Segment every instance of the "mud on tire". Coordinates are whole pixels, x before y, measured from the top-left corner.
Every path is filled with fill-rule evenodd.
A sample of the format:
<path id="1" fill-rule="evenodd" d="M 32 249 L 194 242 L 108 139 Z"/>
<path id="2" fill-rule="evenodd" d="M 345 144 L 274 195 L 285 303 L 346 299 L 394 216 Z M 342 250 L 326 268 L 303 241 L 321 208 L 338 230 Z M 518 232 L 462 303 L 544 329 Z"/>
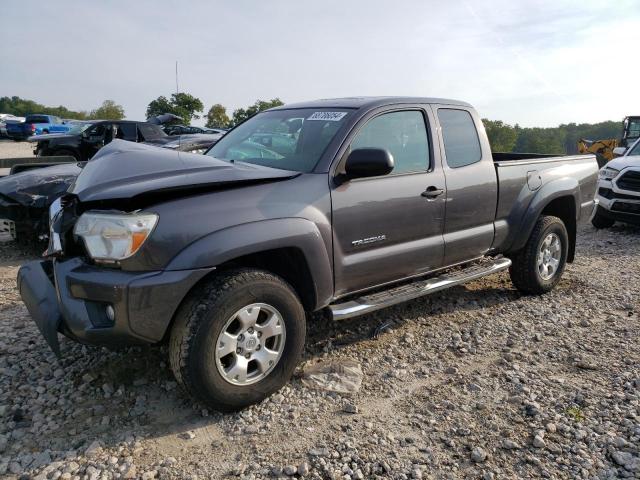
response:
<path id="1" fill-rule="evenodd" d="M 221 411 L 234 411 L 260 401 L 279 389 L 290 379 L 303 351 L 306 332 L 305 312 L 299 299 L 292 287 L 279 277 L 263 270 L 242 269 L 222 273 L 197 287 L 183 303 L 176 314 L 169 344 L 170 365 L 177 381 L 192 395 L 211 408 Z M 263 304 L 278 312 L 284 332 L 280 357 L 264 377 L 250 384 L 239 385 L 230 382 L 216 350 L 221 345 L 219 337 L 228 327 L 230 319 L 245 307 L 253 304 Z M 233 352 L 228 356 L 238 358 Z M 238 352 L 243 350 L 238 343 Z"/>

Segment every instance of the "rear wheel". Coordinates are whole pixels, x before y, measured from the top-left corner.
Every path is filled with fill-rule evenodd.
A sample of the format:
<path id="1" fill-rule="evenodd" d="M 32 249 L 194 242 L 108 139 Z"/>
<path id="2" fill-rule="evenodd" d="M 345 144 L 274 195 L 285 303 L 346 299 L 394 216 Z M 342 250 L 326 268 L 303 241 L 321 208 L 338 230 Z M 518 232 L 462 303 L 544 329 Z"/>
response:
<path id="1" fill-rule="evenodd" d="M 591 221 L 591 222 L 594 227 L 598 229 L 609 228 L 613 226 L 616 221 L 601 214 L 597 209 Z"/>
<path id="2" fill-rule="evenodd" d="M 510 269 L 510 276 L 515 287 L 522 292 L 528 294 L 541 294 L 550 291 L 559 281 L 565 268 L 569 242 L 566 227 L 560 218 L 553 216 L 540 216 L 524 248 L 513 257 Z"/>
<path id="3" fill-rule="evenodd" d="M 260 401 L 283 386 L 290 378 L 303 351 L 306 331 L 306 320 L 304 310 L 294 290 L 283 279 L 264 271 L 247 269 L 224 273 L 196 289 L 184 303 L 177 313 L 170 340 L 170 364 L 177 381 L 192 395 L 214 409 L 224 411 L 236 410 Z"/>

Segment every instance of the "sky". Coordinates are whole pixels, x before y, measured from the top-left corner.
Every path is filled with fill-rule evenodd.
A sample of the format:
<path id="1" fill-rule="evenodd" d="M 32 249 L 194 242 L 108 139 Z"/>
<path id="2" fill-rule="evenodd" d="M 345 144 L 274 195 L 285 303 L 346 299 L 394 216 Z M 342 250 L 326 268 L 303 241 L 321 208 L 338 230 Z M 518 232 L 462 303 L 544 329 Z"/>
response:
<path id="1" fill-rule="evenodd" d="M 442 97 L 467 101 L 475 106 L 481 116 L 523 126 L 555 126 L 559 124 L 621 120 L 627 115 L 640 114 L 640 63 L 637 56 L 640 43 L 640 0 L 395 0 L 324 0 L 315 2 L 295 0 L 205 0 L 201 1 L 127 0 L 35 2 L 4 1 L 0 13 L 0 96 L 21 96 L 50 106 L 63 105 L 74 110 L 91 110 L 108 98 L 124 106 L 127 118 L 143 120 L 148 102 L 161 95 L 169 96 L 176 91 L 175 65 L 178 61 L 179 89 L 202 99 L 206 111 L 214 102 L 224 104 L 230 113 L 257 100 L 278 97 L 286 103 L 330 97 L 387 95 Z"/>

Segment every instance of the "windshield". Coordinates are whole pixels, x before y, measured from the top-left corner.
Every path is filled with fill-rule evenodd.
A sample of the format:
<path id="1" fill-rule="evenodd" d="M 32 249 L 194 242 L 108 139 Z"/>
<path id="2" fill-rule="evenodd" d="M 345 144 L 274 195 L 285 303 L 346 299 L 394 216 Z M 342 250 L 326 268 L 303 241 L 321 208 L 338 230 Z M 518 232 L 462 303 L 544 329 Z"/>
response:
<path id="1" fill-rule="evenodd" d="M 234 161 L 240 161 L 275 168 L 303 172 L 309 172 L 313 170 L 329 143 L 344 124 L 349 115 L 349 110 L 339 109 L 294 109 L 269 111 L 258 114 L 225 135 L 206 154 L 219 159 Z"/>
<path id="2" fill-rule="evenodd" d="M 70 134 L 80 134 L 90 127 L 93 124 L 89 123 L 82 123 L 78 124 L 73 124 L 73 126 L 69 129 L 67 133 Z"/>
<path id="3" fill-rule="evenodd" d="M 635 144 L 631 150 L 628 154 L 628 156 L 639 155 L 640 157 L 640 140 L 637 140 Z"/>

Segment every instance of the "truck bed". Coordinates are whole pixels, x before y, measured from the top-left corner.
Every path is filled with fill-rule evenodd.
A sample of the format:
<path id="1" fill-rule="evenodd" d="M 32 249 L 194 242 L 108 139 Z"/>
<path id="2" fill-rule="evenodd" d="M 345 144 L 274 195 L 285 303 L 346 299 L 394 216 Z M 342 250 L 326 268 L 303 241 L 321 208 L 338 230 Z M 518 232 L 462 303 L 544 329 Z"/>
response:
<path id="1" fill-rule="evenodd" d="M 559 156 L 542 154 L 494 153 L 493 157 L 498 183 L 498 199 L 496 211 L 494 249 L 499 250 L 512 250 L 518 238 L 524 238 L 519 232 L 524 219 L 531 216 L 526 214 L 538 208 L 537 203 L 543 200 L 547 202 L 557 196 L 557 202 L 565 201 L 569 198 L 573 199 L 565 208 L 575 209 L 573 213 L 578 222 L 588 218 L 593 208 L 596 188 L 598 167 L 595 155 L 573 155 Z"/>

